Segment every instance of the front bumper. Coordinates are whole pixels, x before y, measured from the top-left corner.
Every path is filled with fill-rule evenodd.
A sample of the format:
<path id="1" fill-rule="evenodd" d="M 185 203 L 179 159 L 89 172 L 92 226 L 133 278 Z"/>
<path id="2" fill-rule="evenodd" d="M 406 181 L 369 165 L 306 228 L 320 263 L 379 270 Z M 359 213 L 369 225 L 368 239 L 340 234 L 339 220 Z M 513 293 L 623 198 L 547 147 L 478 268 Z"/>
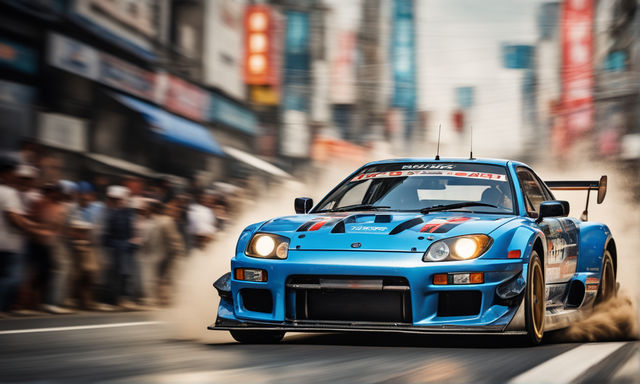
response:
<path id="1" fill-rule="evenodd" d="M 341 331 L 378 331 L 421 333 L 501 333 L 520 334 L 523 330 L 506 328 L 519 310 L 521 295 L 510 301 L 501 300 L 496 294 L 496 288 L 521 274 L 526 267 L 526 261 L 519 259 L 478 259 L 467 261 L 425 263 L 421 261 L 422 254 L 415 253 L 369 252 L 352 252 L 292 251 L 287 260 L 264 260 L 238 256 L 232 260 L 232 272 L 237 268 L 257 268 L 267 272 L 268 282 L 250 282 L 231 279 L 229 293 L 220 302 L 217 321 L 208 329 L 223 330 L 274 330 L 308 332 Z M 301 319 L 291 308 L 295 293 L 291 288 L 290 280 L 291 276 L 328 276 L 336 278 L 403 278 L 407 283 L 408 314 L 404 321 L 349 321 L 309 319 Z M 439 311 L 439 301 L 442 295 L 453 292 L 475 292 L 480 297 L 479 310 L 472 314 L 443 316 Z M 484 272 L 484 284 L 447 285 L 433 285 L 433 275 L 443 273 Z M 250 310 L 244 305 L 241 293 L 244 290 L 260 290 L 271 294 L 272 305 L 265 310 L 258 311 Z"/>

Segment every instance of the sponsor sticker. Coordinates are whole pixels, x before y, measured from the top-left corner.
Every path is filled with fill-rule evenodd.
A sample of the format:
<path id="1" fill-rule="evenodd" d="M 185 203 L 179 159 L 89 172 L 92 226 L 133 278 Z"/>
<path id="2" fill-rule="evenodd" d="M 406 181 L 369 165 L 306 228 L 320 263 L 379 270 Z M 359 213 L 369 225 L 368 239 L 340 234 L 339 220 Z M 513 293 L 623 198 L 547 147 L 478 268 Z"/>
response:
<path id="1" fill-rule="evenodd" d="M 422 176 L 439 176 L 456 177 L 489 180 L 493 180 L 506 182 L 507 180 L 506 175 L 500 174 L 465 171 L 433 170 L 399 170 L 395 171 L 375 172 L 359 174 L 350 180 L 352 182 L 369 179 L 401 177 Z"/>

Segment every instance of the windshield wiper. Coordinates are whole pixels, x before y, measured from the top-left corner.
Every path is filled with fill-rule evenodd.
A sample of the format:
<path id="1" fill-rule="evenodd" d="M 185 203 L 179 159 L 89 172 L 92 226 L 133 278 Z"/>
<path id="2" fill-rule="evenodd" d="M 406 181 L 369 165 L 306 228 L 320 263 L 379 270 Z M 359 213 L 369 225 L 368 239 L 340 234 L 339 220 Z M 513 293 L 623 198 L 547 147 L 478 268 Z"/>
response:
<path id="1" fill-rule="evenodd" d="M 497 208 L 497 206 L 491 204 L 480 202 L 473 202 L 469 201 L 467 202 L 463 202 L 441 205 L 437 205 L 420 209 L 420 213 L 426 214 L 427 213 L 437 211 L 442 211 L 459 208 L 473 206 L 486 206 L 490 207 Z"/>
<path id="2" fill-rule="evenodd" d="M 368 204 L 355 204 L 353 205 L 349 205 L 341 207 L 337 207 L 328 211 L 339 212 L 349 211 L 360 210 L 374 210 L 387 209 L 391 207 L 389 206 L 379 206 Z"/>

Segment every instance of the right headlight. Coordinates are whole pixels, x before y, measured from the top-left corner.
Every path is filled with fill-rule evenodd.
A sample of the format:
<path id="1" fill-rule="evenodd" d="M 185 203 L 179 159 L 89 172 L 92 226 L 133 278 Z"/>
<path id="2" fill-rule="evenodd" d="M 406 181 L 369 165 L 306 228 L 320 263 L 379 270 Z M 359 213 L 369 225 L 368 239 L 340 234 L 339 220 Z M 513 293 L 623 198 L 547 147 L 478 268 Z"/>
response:
<path id="1" fill-rule="evenodd" d="M 470 260 L 478 257 L 487 251 L 491 245 L 492 241 L 491 237 L 481 234 L 474 235 L 466 235 L 439 240 L 431 244 L 425 253 L 422 260 L 426 262 L 432 262 L 458 260 Z"/>
<path id="2" fill-rule="evenodd" d="M 249 242 L 249 243 L 245 252 L 247 256 L 261 258 L 282 259 L 286 259 L 288 256 L 289 239 L 285 237 L 273 234 L 263 233 L 256 233 Z"/>

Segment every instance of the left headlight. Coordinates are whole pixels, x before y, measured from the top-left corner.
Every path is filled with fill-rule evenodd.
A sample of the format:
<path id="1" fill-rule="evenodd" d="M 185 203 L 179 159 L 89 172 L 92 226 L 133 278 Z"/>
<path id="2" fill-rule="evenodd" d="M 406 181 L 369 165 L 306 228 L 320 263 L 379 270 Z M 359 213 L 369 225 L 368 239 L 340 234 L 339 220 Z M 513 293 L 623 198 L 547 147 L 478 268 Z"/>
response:
<path id="1" fill-rule="evenodd" d="M 491 245 L 492 240 L 489 236 L 480 234 L 469 235 L 454 237 L 437 241 L 430 245 L 424 255 L 422 260 L 426 262 L 460 260 L 466 260 L 473 259 L 478 257 L 488 250 Z"/>
<path id="2" fill-rule="evenodd" d="M 288 256 L 289 239 L 285 237 L 277 235 L 264 233 L 257 233 L 252 238 L 249 243 L 245 252 L 246 256 L 261 258 L 282 259 L 286 259 Z"/>

